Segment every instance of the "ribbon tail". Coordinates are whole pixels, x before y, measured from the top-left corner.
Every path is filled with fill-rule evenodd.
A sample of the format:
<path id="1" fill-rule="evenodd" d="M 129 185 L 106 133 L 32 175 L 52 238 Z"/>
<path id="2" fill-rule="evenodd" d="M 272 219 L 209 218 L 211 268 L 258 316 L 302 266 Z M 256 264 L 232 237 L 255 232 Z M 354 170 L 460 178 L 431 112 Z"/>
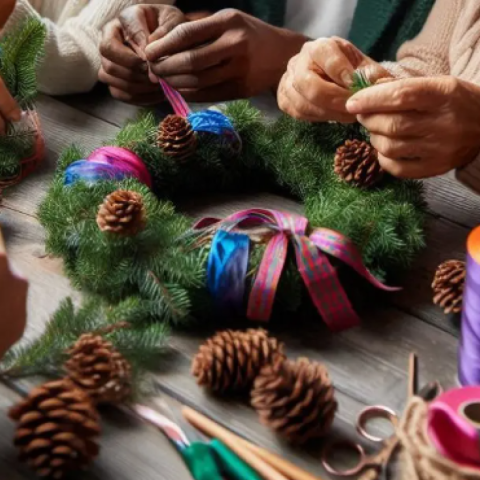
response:
<path id="1" fill-rule="evenodd" d="M 167 99 L 171 105 L 175 113 L 178 115 L 187 118 L 191 110 L 186 102 L 179 92 L 171 87 L 167 82 L 160 78 L 158 79 L 159 83 L 163 90 Z"/>
<path id="2" fill-rule="evenodd" d="M 295 251 L 298 268 L 301 276 L 309 293 L 313 303 L 330 330 L 337 332 L 356 326 L 361 322 L 342 286 L 335 269 L 330 263 L 326 255 L 318 249 L 318 247 L 306 237 L 294 236 Z"/>
<path id="3" fill-rule="evenodd" d="M 312 233 L 309 238 L 320 250 L 340 260 L 353 269 L 375 287 L 384 291 L 394 292 L 402 289 L 399 287 L 391 287 L 384 284 L 380 281 L 365 267 L 361 254 L 353 242 L 346 237 L 335 231 L 328 229 L 319 228 Z"/>
<path id="4" fill-rule="evenodd" d="M 279 233 L 270 240 L 261 262 L 254 284 L 250 293 L 247 311 L 247 317 L 252 320 L 261 321 L 265 322 L 269 320 L 273 307 L 276 292 L 283 268 L 286 260 L 288 248 L 288 239 L 283 233 Z"/>

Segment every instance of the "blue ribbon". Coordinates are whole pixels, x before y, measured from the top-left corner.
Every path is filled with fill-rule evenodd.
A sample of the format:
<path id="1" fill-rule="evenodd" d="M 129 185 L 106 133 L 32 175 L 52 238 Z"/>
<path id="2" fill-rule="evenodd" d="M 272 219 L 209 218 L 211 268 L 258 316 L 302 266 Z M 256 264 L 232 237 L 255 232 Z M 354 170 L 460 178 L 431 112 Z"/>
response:
<path id="1" fill-rule="evenodd" d="M 207 265 L 207 284 L 209 291 L 218 307 L 220 311 L 231 310 L 240 312 L 243 308 L 245 289 L 245 281 L 248 264 L 250 240 L 248 235 L 230 232 L 223 230 L 218 230 L 214 236 L 211 247 Z"/>
<path id="2" fill-rule="evenodd" d="M 194 131 L 200 133 L 207 133 L 217 135 L 220 141 L 236 153 L 240 153 L 242 146 L 242 142 L 232 123 L 228 117 L 219 111 L 213 110 L 204 110 L 197 112 L 193 112 L 189 114 L 188 119 Z"/>

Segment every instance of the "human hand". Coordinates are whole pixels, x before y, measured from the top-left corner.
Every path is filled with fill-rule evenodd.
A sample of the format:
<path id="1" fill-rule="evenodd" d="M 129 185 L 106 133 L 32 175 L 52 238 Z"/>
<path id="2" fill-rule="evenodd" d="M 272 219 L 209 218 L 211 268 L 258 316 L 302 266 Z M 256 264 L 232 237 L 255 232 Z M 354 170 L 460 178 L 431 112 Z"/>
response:
<path id="1" fill-rule="evenodd" d="M 120 17 L 107 25 L 104 30 L 100 50 L 102 57 L 102 65 L 99 75 L 99 80 L 107 84 L 113 97 L 125 102 L 140 105 L 150 105 L 158 103 L 164 100 L 164 95 L 156 78 L 149 75 L 148 62 L 139 56 L 137 52 L 143 52 L 148 43 L 160 39 L 178 25 L 187 20 L 181 11 L 174 7 L 163 5 L 136 5 L 128 8 L 121 13 Z M 135 44 L 135 53 L 126 43 Z"/>
<path id="2" fill-rule="evenodd" d="M 290 60 L 288 68 L 281 81 L 278 91 L 278 104 L 283 111 L 294 118 L 313 122 L 334 121 L 345 123 L 351 123 L 355 121 L 355 116 L 348 112 L 345 105 L 348 99 L 352 94 L 350 90 L 355 70 L 361 69 L 368 79 L 373 83 L 382 78 L 390 77 L 389 73 L 380 65 L 365 55 L 352 44 L 346 40 L 336 37 L 319 39 L 305 44 L 300 53 Z"/>
<path id="3" fill-rule="evenodd" d="M 480 124 L 479 120 L 480 104 L 480 87 L 453 77 L 418 78 L 399 80 L 368 88 L 354 95 L 347 103 L 348 112 L 357 116 L 358 120 L 371 132 L 371 143 L 377 149 L 382 168 L 395 176 L 406 178 L 424 178 L 443 174 L 455 168 L 463 166 L 475 158 L 480 150 Z"/>
<path id="4" fill-rule="evenodd" d="M 25 329 L 27 313 L 27 300 L 28 282 L 12 272 L 9 265 L 5 252 L 0 231 L 0 309 L 1 313 L 0 320 L 0 359 L 9 348 L 21 338 Z"/>
<path id="5" fill-rule="evenodd" d="M 11 14 L 14 10 L 16 5 L 16 0 L 2 0 L 0 3 L 0 28 L 4 28 L 3 27 L 9 18 Z"/>
<path id="6" fill-rule="evenodd" d="M 275 27 L 237 10 L 226 9 L 200 20 L 179 25 L 163 38 L 147 45 L 146 52 L 152 72 L 165 80 L 174 88 L 180 91 L 188 101 L 198 101 L 211 102 L 253 96 L 267 89 L 276 87 L 286 67 L 289 58 L 299 51 L 306 38 L 293 32 Z"/>
<path id="7" fill-rule="evenodd" d="M 0 78 L 0 135 L 5 134 L 6 128 L 8 122 L 13 122 L 20 121 L 21 117 L 21 111 L 17 103 L 11 95 L 1 77 Z"/>

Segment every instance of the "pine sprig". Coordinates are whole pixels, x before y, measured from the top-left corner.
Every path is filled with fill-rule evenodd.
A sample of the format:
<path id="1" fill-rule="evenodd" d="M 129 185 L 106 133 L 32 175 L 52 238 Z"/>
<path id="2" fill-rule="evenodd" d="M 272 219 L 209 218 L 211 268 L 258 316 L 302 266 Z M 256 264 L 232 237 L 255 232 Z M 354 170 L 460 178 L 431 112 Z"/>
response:
<path id="1" fill-rule="evenodd" d="M 368 78 L 364 70 L 362 69 L 357 69 L 353 74 L 353 81 L 350 90 L 354 93 L 369 87 L 373 85 L 371 81 Z"/>
<path id="2" fill-rule="evenodd" d="M 0 375 L 11 378 L 32 377 L 36 376 L 59 377 L 64 374 L 62 366 L 67 358 L 67 351 L 83 333 L 97 332 L 113 343 L 113 344 L 140 374 L 147 370 L 158 368 L 159 359 L 164 350 L 168 333 L 167 325 L 149 322 L 148 315 L 143 315 L 131 305 L 127 308 L 127 300 L 114 307 L 108 306 L 99 299 L 90 299 L 80 308 L 76 310 L 71 299 L 66 299 L 60 306 L 51 319 L 42 335 L 34 340 L 12 349 L 8 352 L 1 364 Z M 120 325 L 126 322 L 131 328 L 114 329 L 109 333 L 103 333 L 106 327 Z"/>

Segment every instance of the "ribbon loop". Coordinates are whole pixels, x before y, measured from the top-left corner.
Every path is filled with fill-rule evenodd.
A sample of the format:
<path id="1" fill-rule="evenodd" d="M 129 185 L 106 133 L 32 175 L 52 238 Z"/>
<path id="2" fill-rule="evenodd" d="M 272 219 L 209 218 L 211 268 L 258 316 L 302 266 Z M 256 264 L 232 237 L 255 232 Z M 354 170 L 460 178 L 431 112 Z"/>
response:
<path id="1" fill-rule="evenodd" d="M 400 289 L 385 286 L 369 272 L 364 264 L 360 253 L 352 241 L 335 231 L 322 228 L 316 229 L 307 237 L 308 219 L 297 214 L 265 209 L 250 209 L 237 212 L 222 220 L 215 218 L 205 218 L 195 224 L 194 229 L 238 230 L 246 233 L 253 227 L 264 227 L 274 232 L 269 240 L 250 293 L 247 310 L 247 318 L 259 321 L 268 321 L 271 315 L 279 282 L 286 262 L 289 243 L 293 246 L 299 272 L 314 304 L 318 312 L 332 331 L 339 331 L 358 325 L 360 321 L 338 278 L 336 270 L 331 264 L 328 255 L 338 259 L 352 268 L 377 288 L 387 291 L 395 291 Z"/>

